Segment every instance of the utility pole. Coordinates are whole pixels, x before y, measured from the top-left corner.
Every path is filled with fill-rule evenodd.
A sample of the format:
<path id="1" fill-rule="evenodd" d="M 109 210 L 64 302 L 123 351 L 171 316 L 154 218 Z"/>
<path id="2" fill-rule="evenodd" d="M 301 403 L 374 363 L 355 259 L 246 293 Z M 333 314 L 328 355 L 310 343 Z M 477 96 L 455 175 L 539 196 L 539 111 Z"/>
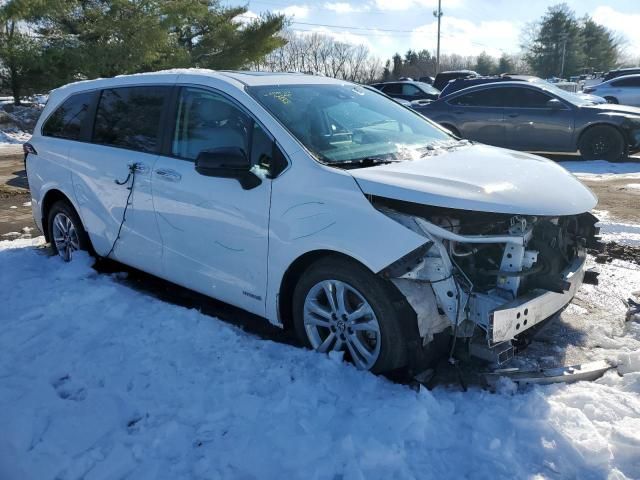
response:
<path id="1" fill-rule="evenodd" d="M 441 18 L 443 14 L 441 7 L 441 0 L 438 0 L 438 9 L 434 10 L 433 14 L 437 19 L 438 24 L 437 25 L 437 43 L 436 66 L 436 74 L 439 73 L 440 63 L 440 40 L 441 34 L 440 36 L 441 26 Z"/>
<path id="2" fill-rule="evenodd" d="M 566 48 L 567 41 L 568 37 L 568 33 L 564 33 L 561 35 L 562 45 L 562 52 L 561 65 L 560 78 L 563 78 L 565 62 Z"/>

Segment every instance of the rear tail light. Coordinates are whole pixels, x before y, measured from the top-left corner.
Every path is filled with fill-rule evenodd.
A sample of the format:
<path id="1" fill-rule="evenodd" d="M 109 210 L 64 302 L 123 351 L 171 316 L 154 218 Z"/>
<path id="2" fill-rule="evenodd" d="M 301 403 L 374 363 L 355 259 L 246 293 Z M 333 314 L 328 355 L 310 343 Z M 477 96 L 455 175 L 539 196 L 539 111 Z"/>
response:
<path id="1" fill-rule="evenodd" d="M 37 152 L 33 146 L 29 143 L 25 143 L 24 145 L 23 143 L 23 151 L 25 155 L 25 157 L 29 154 L 37 155 Z"/>
<path id="2" fill-rule="evenodd" d="M 33 146 L 29 143 L 25 143 L 24 145 L 23 143 L 24 161 L 24 166 L 26 171 L 26 164 L 27 158 L 29 154 L 36 155 L 37 155 L 37 152 Z"/>

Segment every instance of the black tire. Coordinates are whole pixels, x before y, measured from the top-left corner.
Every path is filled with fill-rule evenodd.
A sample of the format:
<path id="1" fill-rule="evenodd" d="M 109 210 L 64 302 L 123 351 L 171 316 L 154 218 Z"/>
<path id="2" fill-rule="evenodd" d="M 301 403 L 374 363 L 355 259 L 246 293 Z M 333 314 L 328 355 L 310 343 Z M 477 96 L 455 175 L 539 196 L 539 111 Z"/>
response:
<path id="1" fill-rule="evenodd" d="M 619 101 L 614 97 L 606 96 L 608 97 L 604 97 L 607 102 L 607 103 L 612 104 L 619 104 Z"/>
<path id="2" fill-rule="evenodd" d="M 67 261 L 71 260 L 71 255 L 73 251 L 80 250 L 92 252 L 89 238 L 76 211 L 70 203 L 63 200 L 59 200 L 52 205 L 47 215 L 47 226 L 52 252 L 56 255 L 60 256 Z M 64 251 L 60 250 L 56 244 L 54 236 L 54 220 L 59 213 L 69 219 L 76 234 L 74 238 L 77 238 L 77 247 L 69 251 L 67 257 Z"/>
<path id="3" fill-rule="evenodd" d="M 579 141 L 578 148 L 584 160 L 605 160 L 614 162 L 623 160 L 626 149 L 626 144 L 623 135 L 614 127 L 603 125 L 599 125 L 590 128 L 582 134 Z"/>
<path id="4" fill-rule="evenodd" d="M 453 135 L 459 138 L 463 138 L 462 137 L 459 131 L 453 126 L 449 124 L 442 124 L 441 126 L 446 129 L 450 131 Z"/>
<path id="5" fill-rule="evenodd" d="M 311 265 L 303 274 L 295 288 L 293 296 L 293 321 L 296 334 L 300 342 L 308 348 L 313 348 L 306 332 L 304 322 L 304 308 L 305 300 L 313 287 L 324 280 L 336 280 L 347 284 L 358 291 L 370 305 L 377 319 L 380 331 L 380 350 L 377 360 L 369 370 L 374 373 L 385 373 L 406 366 L 408 362 L 408 345 L 417 345 L 418 333 L 415 313 L 406 300 L 392 283 L 377 276 L 356 262 L 338 258 L 324 258 Z M 349 353 L 345 348 L 345 354 L 349 357 Z"/>

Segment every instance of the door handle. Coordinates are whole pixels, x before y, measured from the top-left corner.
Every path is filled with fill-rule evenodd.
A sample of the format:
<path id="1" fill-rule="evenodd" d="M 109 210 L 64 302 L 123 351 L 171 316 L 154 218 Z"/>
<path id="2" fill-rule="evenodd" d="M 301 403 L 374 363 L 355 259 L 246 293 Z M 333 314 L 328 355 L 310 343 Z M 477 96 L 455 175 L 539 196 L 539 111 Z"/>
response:
<path id="1" fill-rule="evenodd" d="M 146 165 L 141 163 L 134 163 L 129 165 L 130 168 L 135 166 L 135 172 L 145 174 L 143 173 L 148 173 L 149 169 L 150 168 Z"/>
<path id="2" fill-rule="evenodd" d="M 513 114 L 508 114 L 508 117 L 513 118 L 519 117 L 521 115 L 517 113 L 511 113 Z"/>
<path id="3" fill-rule="evenodd" d="M 157 176 L 161 179 L 168 181 L 175 182 L 177 182 L 181 180 L 181 175 L 177 172 L 173 170 L 169 169 L 156 169 L 155 172 Z"/>

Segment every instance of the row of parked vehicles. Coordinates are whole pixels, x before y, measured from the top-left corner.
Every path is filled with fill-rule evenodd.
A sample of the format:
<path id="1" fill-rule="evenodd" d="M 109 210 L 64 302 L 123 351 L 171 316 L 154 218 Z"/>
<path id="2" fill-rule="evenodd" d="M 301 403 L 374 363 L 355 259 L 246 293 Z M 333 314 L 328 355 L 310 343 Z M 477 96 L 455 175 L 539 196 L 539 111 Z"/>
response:
<path id="1" fill-rule="evenodd" d="M 640 69 L 623 69 L 607 74 L 610 79 L 577 93 L 569 92 L 538 77 L 527 75 L 507 75 L 484 77 L 470 70 L 440 73 L 430 83 L 408 79 L 371 85 L 440 124 L 459 137 L 492 145 L 525 151 L 548 152 L 580 152 L 584 159 L 601 159 L 617 161 L 640 149 L 640 96 Z"/>

